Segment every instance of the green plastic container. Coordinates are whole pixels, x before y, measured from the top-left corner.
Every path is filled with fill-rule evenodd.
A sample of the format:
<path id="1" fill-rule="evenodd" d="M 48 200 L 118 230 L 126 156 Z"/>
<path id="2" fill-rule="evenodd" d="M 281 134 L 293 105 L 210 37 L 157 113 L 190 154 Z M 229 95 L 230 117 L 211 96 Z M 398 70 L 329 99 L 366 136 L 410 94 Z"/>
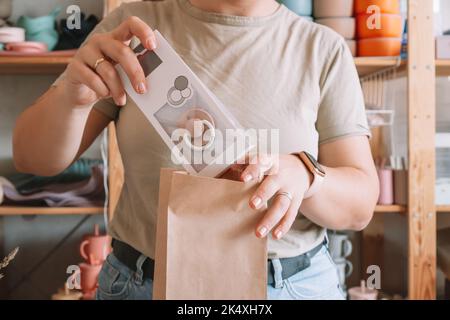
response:
<path id="1" fill-rule="evenodd" d="M 301 16 L 312 16 L 313 12 L 313 0 L 279 0 L 279 2 L 283 4 L 292 11 Z"/>
<path id="2" fill-rule="evenodd" d="M 21 16 L 16 25 L 26 30 L 26 40 L 45 43 L 50 51 L 54 49 L 58 41 L 59 36 L 57 31 L 55 27 L 56 25 L 56 18 L 59 14 L 61 10 L 60 8 L 55 8 L 49 15 L 45 16 L 35 17 Z"/>

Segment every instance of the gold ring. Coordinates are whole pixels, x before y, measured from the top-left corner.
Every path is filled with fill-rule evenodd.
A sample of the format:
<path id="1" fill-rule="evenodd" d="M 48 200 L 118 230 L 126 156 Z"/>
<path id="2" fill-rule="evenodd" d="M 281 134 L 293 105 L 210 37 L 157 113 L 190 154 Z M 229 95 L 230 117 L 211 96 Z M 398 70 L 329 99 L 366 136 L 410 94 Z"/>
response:
<path id="1" fill-rule="evenodd" d="M 289 192 L 279 192 L 275 195 L 280 196 L 284 196 L 288 198 L 291 202 L 293 201 L 293 197 L 291 193 Z"/>
<path id="2" fill-rule="evenodd" d="M 104 58 L 100 58 L 98 59 L 97 59 L 94 65 L 93 69 L 96 70 L 100 64 L 106 61 L 106 59 Z"/>

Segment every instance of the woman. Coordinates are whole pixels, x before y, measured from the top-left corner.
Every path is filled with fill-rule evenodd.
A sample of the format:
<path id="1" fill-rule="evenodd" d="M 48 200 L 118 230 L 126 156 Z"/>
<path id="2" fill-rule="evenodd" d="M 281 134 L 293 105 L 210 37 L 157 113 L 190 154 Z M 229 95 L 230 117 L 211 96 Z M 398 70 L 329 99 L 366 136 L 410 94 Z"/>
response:
<path id="1" fill-rule="evenodd" d="M 255 230 L 257 237 L 269 237 L 268 299 L 342 299 L 337 273 L 326 247 L 325 229 L 348 230 L 361 230 L 370 222 L 378 194 L 378 183 L 368 141 L 369 132 L 365 116 L 363 99 L 353 60 L 343 39 L 331 30 L 306 21 L 273 0 L 167 0 L 162 2 L 142 2 L 123 5 L 104 19 L 77 54 L 58 81 L 34 104 L 19 117 L 14 135 L 14 157 L 17 170 L 42 175 L 54 175 L 66 168 L 86 150 L 112 119 L 116 123 L 119 145 L 125 168 L 125 181 L 119 202 L 109 231 L 113 238 L 114 253 L 109 256 L 99 276 L 98 299 L 151 299 L 159 168 L 173 165 L 169 151 L 133 101 L 127 97 L 112 61 L 123 67 L 137 93 L 143 94 L 148 90 L 143 71 L 128 44 L 135 35 L 147 49 L 152 50 L 158 46 L 152 29 L 158 29 L 192 69 L 229 109 L 245 128 L 280 129 L 280 153 L 277 171 L 265 156 L 242 169 L 241 179 L 246 182 L 267 174 L 248 205 L 256 209 L 272 198 L 271 206 Z M 313 158 L 318 159 L 323 168 L 316 164 Z"/>

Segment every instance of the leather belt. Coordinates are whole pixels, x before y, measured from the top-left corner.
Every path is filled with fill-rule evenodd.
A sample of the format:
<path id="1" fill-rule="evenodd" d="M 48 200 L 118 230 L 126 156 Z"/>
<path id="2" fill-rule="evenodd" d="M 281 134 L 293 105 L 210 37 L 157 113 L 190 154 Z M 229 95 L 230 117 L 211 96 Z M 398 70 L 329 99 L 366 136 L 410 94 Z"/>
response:
<path id="1" fill-rule="evenodd" d="M 313 249 L 301 255 L 290 258 L 283 258 L 279 259 L 282 267 L 282 280 L 286 279 L 309 267 L 311 263 L 311 258 L 319 252 L 326 243 L 326 240 Z M 141 253 L 129 245 L 119 240 L 113 239 L 112 244 L 114 254 L 118 260 L 135 273 L 137 270 L 137 261 L 141 254 Z M 142 267 L 144 274 L 144 278 L 149 279 L 153 279 L 154 271 L 154 260 L 150 258 L 147 258 Z M 274 269 L 272 260 L 268 260 L 268 273 L 267 277 L 269 286 L 274 284 Z"/>
<path id="2" fill-rule="evenodd" d="M 137 270 L 137 262 L 138 258 L 142 255 L 140 252 L 129 245 L 123 242 L 113 238 L 112 243 L 113 253 L 116 258 L 127 267 L 134 272 L 138 271 Z M 154 260 L 148 257 L 145 261 L 142 266 L 143 274 L 144 279 L 153 279 L 154 271 Z"/>
<path id="3" fill-rule="evenodd" d="M 281 264 L 282 272 L 282 280 L 287 279 L 296 274 L 308 268 L 311 264 L 311 258 L 317 254 L 322 248 L 326 244 L 326 240 L 320 244 L 309 251 L 301 255 L 295 257 L 289 258 L 283 258 L 279 259 Z M 268 264 L 268 272 L 267 279 L 268 285 L 275 285 L 274 276 L 274 270 L 273 261 L 269 259 Z"/>

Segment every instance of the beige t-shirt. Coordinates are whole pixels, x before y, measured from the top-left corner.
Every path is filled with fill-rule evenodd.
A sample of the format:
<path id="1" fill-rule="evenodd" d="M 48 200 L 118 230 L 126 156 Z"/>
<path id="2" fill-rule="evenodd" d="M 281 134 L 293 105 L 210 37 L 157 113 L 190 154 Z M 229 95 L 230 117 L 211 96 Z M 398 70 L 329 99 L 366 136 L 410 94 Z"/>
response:
<path id="1" fill-rule="evenodd" d="M 138 16 L 154 29 L 158 29 L 188 65 L 223 103 L 245 128 L 262 129 L 280 129 L 280 153 L 287 154 L 304 150 L 317 157 L 319 144 L 354 135 L 369 135 L 362 94 L 353 59 L 344 41 L 339 35 L 327 28 L 310 22 L 296 15 L 283 6 L 268 17 L 238 17 L 205 12 L 191 5 L 188 0 L 167 0 L 162 2 L 140 2 L 123 5 L 100 23 L 95 32 L 108 31 L 116 27 L 128 16 Z M 98 102 L 95 108 L 115 120 L 119 146 L 125 169 L 125 183 L 109 231 L 112 236 L 129 244 L 149 257 L 154 257 L 156 217 L 160 168 L 174 166 L 170 158 L 170 151 L 133 101 L 129 98 L 126 106 L 119 108 L 107 101 Z M 291 230 L 280 240 L 269 239 L 269 258 L 291 257 L 304 253 L 324 240 L 325 230 L 299 214 Z"/>

